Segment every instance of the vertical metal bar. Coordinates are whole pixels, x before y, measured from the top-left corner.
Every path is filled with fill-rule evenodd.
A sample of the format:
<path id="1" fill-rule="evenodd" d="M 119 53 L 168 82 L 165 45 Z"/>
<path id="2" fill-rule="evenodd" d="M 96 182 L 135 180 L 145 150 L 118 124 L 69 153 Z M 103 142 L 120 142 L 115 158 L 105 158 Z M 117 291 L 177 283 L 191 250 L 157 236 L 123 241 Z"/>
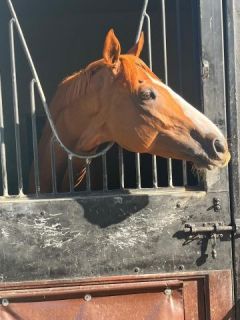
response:
<path id="1" fill-rule="evenodd" d="M 136 35 L 135 42 L 136 44 L 139 39 L 143 26 L 145 16 L 147 7 L 148 5 L 148 0 L 144 0 L 144 1 L 141 13 L 138 29 Z"/>
<path id="2" fill-rule="evenodd" d="M 166 31 L 166 15 L 165 4 L 165 0 L 161 0 L 162 16 L 162 27 L 163 45 L 164 64 L 164 76 L 165 84 L 168 85 L 168 74 L 167 55 L 167 50 Z M 168 186 L 173 187 L 172 170 L 172 161 L 171 159 L 167 159 L 168 175 Z"/>
<path id="3" fill-rule="evenodd" d="M 102 157 L 102 161 L 103 177 L 103 191 L 107 191 L 108 189 L 108 180 L 107 165 L 106 152 Z"/>
<path id="4" fill-rule="evenodd" d="M 51 164 L 52 180 L 52 191 L 55 195 L 57 193 L 57 189 L 56 172 L 56 167 L 55 150 L 55 141 L 56 141 L 54 136 L 53 136 L 50 143 L 51 144 L 50 149 L 51 147 Z"/>
<path id="5" fill-rule="evenodd" d="M 138 40 L 139 40 L 140 36 L 143 26 L 144 20 L 146 16 L 146 12 L 148 4 L 148 0 L 144 0 L 139 24 L 135 40 L 136 44 Z M 139 190 L 141 187 L 141 178 L 140 161 L 140 155 L 139 153 L 135 153 L 135 157 L 136 173 L 136 186 Z M 148 41 L 150 38 L 150 37 L 148 37 Z M 149 34 L 147 35 L 149 36 Z M 151 48 L 150 49 L 151 51 Z"/>
<path id="6" fill-rule="evenodd" d="M 15 49 L 14 42 L 14 26 L 15 20 L 11 19 L 9 23 L 9 27 L 10 47 L 11 69 L 12 84 L 13 96 L 14 118 L 15 133 L 16 153 L 17 168 L 18 182 L 18 189 L 19 195 L 23 195 L 23 188 L 22 167 L 21 155 L 20 136 L 20 123 L 19 119 L 18 102 L 17 84 L 16 71 Z"/>
<path id="7" fill-rule="evenodd" d="M 152 71 L 152 53 L 151 36 L 151 23 L 150 16 L 146 13 L 145 12 L 145 16 L 147 24 L 147 33 L 148 49 L 148 54 L 149 66 Z"/>
<path id="8" fill-rule="evenodd" d="M 146 13 L 145 12 L 145 16 L 147 24 L 147 36 L 148 52 L 148 56 L 149 66 L 152 71 L 152 53 L 151 36 L 151 23 L 150 16 Z M 152 158 L 152 169 L 153 183 L 153 187 L 156 188 L 158 187 L 158 183 L 157 166 L 157 160 L 155 155 L 153 155 Z"/>
<path id="9" fill-rule="evenodd" d="M 74 182 L 73 171 L 72 158 L 72 154 L 68 154 L 68 168 L 69 184 L 69 189 L 72 194 L 74 191 Z"/>
<path id="10" fill-rule="evenodd" d="M 183 91 L 182 84 L 182 60 L 181 53 L 182 49 L 181 42 L 181 27 L 180 10 L 180 1 L 176 0 L 176 11 L 177 29 L 177 48 L 178 66 L 178 79 L 179 93 L 182 94 L 182 89 Z"/>
<path id="11" fill-rule="evenodd" d="M 141 175 L 140 160 L 140 155 L 141 154 L 137 153 L 135 155 L 136 172 L 136 187 L 137 189 L 141 189 Z"/>
<path id="12" fill-rule="evenodd" d="M 118 149 L 119 155 L 118 153 L 119 159 L 119 170 L 120 184 L 120 188 L 123 189 L 124 189 L 125 185 L 124 176 L 124 167 L 123 154 L 123 150 L 119 145 Z"/>
<path id="13" fill-rule="evenodd" d="M 182 49 L 181 42 L 181 28 L 180 9 L 180 1 L 176 0 L 176 10 L 177 30 L 177 47 L 178 67 L 178 80 L 179 92 L 182 96 L 183 89 L 182 82 L 182 58 L 181 53 Z M 182 162 L 183 182 L 183 186 L 187 186 L 188 183 L 187 178 L 187 165 L 186 161 L 184 161 Z"/>
<path id="14" fill-rule="evenodd" d="M 8 196 L 8 184 L 7 173 L 6 156 L 6 152 L 4 134 L 4 122 L 3 109 L 2 94 L 1 75 L 0 76 L 0 147 L 1 161 L 2 179 L 3 196 Z"/>
<path id="15" fill-rule="evenodd" d="M 187 186 L 188 185 L 187 170 L 187 163 L 184 159 L 184 161 L 182 161 L 183 177 L 183 186 Z"/>
<path id="16" fill-rule="evenodd" d="M 33 146 L 34 166 L 34 171 L 35 185 L 36 195 L 39 195 L 40 191 L 40 183 L 39 170 L 38 151 L 37 131 L 36 128 L 36 114 L 35 97 L 35 93 L 34 89 L 35 85 L 35 79 L 31 79 L 33 80 L 30 83 L 30 98 L 31 112 L 32 132 Z"/>
<path id="17" fill-rule="evenodd" d="M 87 191 L 91 191 L 91 182 L 90 167 L 90 160 L 88 159 L 86 159 L 86 187 Z"/>

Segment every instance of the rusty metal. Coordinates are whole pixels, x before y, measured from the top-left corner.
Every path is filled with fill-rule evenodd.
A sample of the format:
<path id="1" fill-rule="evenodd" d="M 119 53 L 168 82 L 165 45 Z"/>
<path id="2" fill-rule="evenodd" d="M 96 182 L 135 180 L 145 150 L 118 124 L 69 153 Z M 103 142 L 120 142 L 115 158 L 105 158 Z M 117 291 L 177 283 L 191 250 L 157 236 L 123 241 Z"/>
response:
<path id="1" fill-rule="evenodd" d="M 3 319 L 13 320 L 14 319 L 27 319 L 31 318 L 45 320 L 50 318 L 63 320 L 67 319 L 80 320 L 113 319 L 117 320 L 128 319 L 147 319 L 155 320 L 159 319 L 166 320 L 171 319 L 184 320 L 183 282 L 176 281 L 172 281 L 173 287 L 170 281 L 166 290 L 166 281 L 156 281 L 154 287 L 152 282 L 137 283 L 124 283 L 119 289 L 119 284 L 115 284 L 103 286 L 97 286 L 90 288 L 94 293 L 88 293 L 82 296 L 75 292 L 71 295 L 58 297 L 56 295 L 49 299 L 49 295 L 42 297 L 37 300 L 33 297 L 29 296 L 27 300 L 17 300 L 13 298 L 7 306 L 3 307 L 0 306 L 0 311 Z M 108 291 L 109 286 L 115 286 L 113 293 Z"/>
<path id="2" fill-rule="evenodd" d="M 168 274 L 105 277 L 67 282 L 63 280 L 19 283 L 6 283 L 0 286 L 0 292 L 3 297 L 0 309 L 1 319 L 13 320 L 24 319 L 44 320 L 48 319 L 69 320 L 83 319 L 93 320 L 100 319 L 113 320 L 132 319 L 167 320 L 171 319 L 178 320 L 204 320 L 209 319 L 216 320 L 229 319 L 233 320 L 233 300 L 231 288 L 232 278 L 230 269 L 221 271 L 195 272 Z"/>
<path id="3" fill-rule="evenodd" d="M 184 231 L 187 233 L 194 234 L 201 233 L 214 233 L 231 232 L 235 230 L 235 227 L 230 225 L 225 225 L 225 223 L 221 221 L 219 222 L 211 222 L 191 223 L 186 223 L 185 226 Z"/>

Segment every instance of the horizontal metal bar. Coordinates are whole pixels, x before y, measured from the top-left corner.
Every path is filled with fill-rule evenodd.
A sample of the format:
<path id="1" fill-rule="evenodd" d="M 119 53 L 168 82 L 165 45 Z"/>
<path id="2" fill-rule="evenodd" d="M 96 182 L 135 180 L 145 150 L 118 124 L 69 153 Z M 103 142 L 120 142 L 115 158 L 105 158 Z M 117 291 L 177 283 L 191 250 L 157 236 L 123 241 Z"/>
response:
<path id="1" fill-rule="evenodd" d="M 211 232 L 211 233 L 230 232 L 235 230 L 234 226 L 215 223 L 204 226 L 201 226 L 193 224 L 185 224 L 185 226 L 184 231 L 188 233 L 207 233 Z"/>
<path id="2" fill-rule="evenodd" d="M 23 195 L 23 186 L 22 165 L 21 154 L 20 133 L 20 123 L 19 119 L 18 100 L 17 84 L 16 69 L 15 49 L 14 40 L 14 24 L 15 20 L 11 19 L 9 22 L 9 27 L 10 49 L 11 71 L 12 85 L 13 97 L 14 119 L 15 136 L 16 152 L 17 171 L 18 181 L 18 191 L 19 195 Z"/>
<path id="3" fill-rule="evenodd" d="M 34 91 L 36 81 L 34 80 L 36 79 L 32 79 L 32 80 L 30 83 L 30 95 L 31 115 L 32 129 L 33 149 L 33 153 L 34 159 L 33 163 L 34 167 L 34 171 L 35 185 L 36 195 L 39 195 L 40 191 L 40 183 L 39 170 L 38 151 L 37 131 L 36 126 L 36 115 L 35 96 L 35 89 Z"/>
<path id="4" fill-rule="evenodd" d="M 8 181 L 7 174 L 6 155 L 6 150 L 4 134 L 4 123 L 3 106 L 2 93 L 1 74 L 0 76 L 0 145 L 1 161 L 2 181 L 3 195 L 6 196 L 8 196 Z"/>
<path id="5" fill-rule="evenodd" d="M 38 89 L 39 95 L 45 112 L 50 126 L 52 130 L 53 134 L 60 145 L 68 154 L 72 154 L 72 156 L 83 159 L 91 159 L 95 158 L 104 154 L 112 147 L 114 143 L 113 142 L 109 142 L 105 148 L 101 151 L 95 154 L 90 154 L 81 153 L 83 154 L 77 153 L 76 153 L 67 148 L 61 140 L 54 124 L 50 113 L 42 87 L 32 59 L 29 50 L 19 22 L 13 6 L 11 0 L 6 0 L 10 11 L 13 18 L 11 20 L 13 25 L 14 22 L 24 51 L 29 65 L 34 79 L 36 80 L 36 85 Z"/>

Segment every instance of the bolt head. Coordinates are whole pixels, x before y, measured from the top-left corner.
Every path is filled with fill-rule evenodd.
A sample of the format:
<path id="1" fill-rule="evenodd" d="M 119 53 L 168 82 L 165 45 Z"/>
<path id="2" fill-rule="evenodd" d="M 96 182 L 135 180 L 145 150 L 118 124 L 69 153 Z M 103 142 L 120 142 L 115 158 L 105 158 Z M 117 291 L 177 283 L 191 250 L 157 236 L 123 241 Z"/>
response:
<path id="1" fill-rule="evenodd" d="M 178 266 L 178 268 L 180 271 L 184 270 L 184 265 L 182 264 Z"/>
<path id="2" fill-rule="evenodd" d="M 85 294 L 84 299 L 85 301 L 89 302 L 92 298 L 93 297 L 89 294 Z"/>
<path id="3" fill-rule="evenodd" d="M 9 305 L 9 300 L 5 298 L 3 299 L 2 300 L 2 305 L 5 307 Z"/>
<path id="4" fill-rule="evenodd" d="M 166 288 L 164 291 L 164 294 L 168 296 L 170 296 L 172 294 L 172 290 L 170 288 Z"/>

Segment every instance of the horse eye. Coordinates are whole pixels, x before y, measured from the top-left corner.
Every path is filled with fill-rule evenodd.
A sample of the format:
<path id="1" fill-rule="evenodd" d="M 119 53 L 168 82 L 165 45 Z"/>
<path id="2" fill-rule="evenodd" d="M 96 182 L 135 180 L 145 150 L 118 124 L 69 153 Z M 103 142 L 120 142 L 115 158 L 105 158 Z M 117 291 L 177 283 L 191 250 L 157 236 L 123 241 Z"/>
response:
<path id="1" fill-rule="evenodd" d="M 156 98 L 156 96 L 154 92 L 150 90 L 145 90 L 140 92 L 140 96 L 141 100 L 151 100 Z"/>

